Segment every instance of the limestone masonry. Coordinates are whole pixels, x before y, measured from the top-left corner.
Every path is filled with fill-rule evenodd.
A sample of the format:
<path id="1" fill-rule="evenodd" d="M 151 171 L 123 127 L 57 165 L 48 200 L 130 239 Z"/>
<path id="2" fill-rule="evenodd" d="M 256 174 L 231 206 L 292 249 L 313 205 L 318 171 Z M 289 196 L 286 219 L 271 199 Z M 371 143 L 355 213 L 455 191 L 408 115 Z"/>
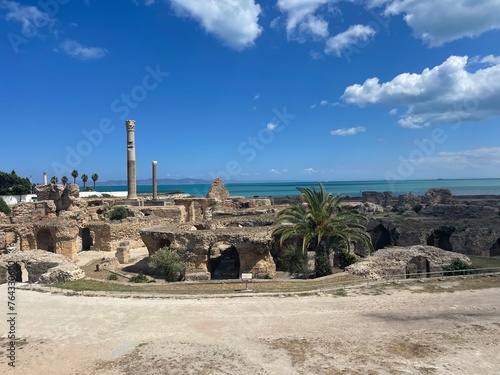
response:
<path id="1" fill-rule="evenodd" d="M 252 273 L 255 277 L 272 278 L 280 268 L 281 247 L 272 241 L 271 235 L 276 214 L 287 205 L 274 198 L 256 198 L 230 197 L 223 181 L 216 178 L 205 198 L 186 197 L 177 199 L 142 197 L 143 205 L 125 205 L 128 217 L 121 220 L 110 220 L 110 214 L 115 206 L 123 204 L 118 198 L 104 198 L 98 197 L 80 198 L 78 185 L 42 185 L 35 188 L 39 201 L 16 204 L 10 216 L 0 215 L 0 250 L 7 249 L 29 275 L 42 275 L 33 264 L 50 264 L 43 256 L 58 255 L 69 261 L 77 259 L 78 253 L 93 250 L 115 254 L 121 264 L 130 262 L 130 249 L 146 246 L 150 255 L 166 246 L 179 252 L 187 264 L 187 279 L 198 280 L 238 278 L 244 273 Z M 447 251 L 443 259 L 459 258 L 463 255 L 500 256 L 500 200 L 495 197 L 454 197 L 447 189 L 432 189 L 421 197 L 408 193 L 394 198 L 391 193 L 364 192 L 358 201 L 352 199 L 344 203 L 346 207 L 353 207 L 366 213 L 370 219 L 367 226 L 375 251 L 374 256 L 393 254 L 389 249 L 398 249 L 398 261 L 394 263 L 394 272 L 403 272 L 410 267 L 436 269 L 442 266 L 432 252 L 437 248 Z M 69 271 L 57 271 L 57 276 L 45 276 L 42 280 L 70 279 L 79 275 L 78 271 Z M 354 251 L 358 256 L 367 257 L 368 250 L 356 244 Z M 357 270 L 358 274 L 370 272 Z"/>

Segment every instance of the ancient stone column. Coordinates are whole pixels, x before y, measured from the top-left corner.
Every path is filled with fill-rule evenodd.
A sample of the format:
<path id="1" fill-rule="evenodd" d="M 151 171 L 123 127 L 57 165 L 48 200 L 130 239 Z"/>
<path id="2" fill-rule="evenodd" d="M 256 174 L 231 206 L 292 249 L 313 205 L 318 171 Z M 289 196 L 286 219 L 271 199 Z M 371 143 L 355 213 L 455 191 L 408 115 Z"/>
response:
<path id="1" fill-rule="evenodd" d="M 153 196 L 153 200 L 157 200 L 158 196 L 157 195 L 157 161 L 153 161 L 152 164 L 152 180 Z"/>
<path id="2" fill-rule="evenodd" d="M 47 174 L 47 172 L 43 172 L 43 185 L 48 185 Z"/>
<path id="3" fill-rule="evenodd" d="M 136 165 L 135 142 L 135 120 L 126 120 L 127 138 L 127 173 L 128 199 L 137 199 L 136 184 Z"/>

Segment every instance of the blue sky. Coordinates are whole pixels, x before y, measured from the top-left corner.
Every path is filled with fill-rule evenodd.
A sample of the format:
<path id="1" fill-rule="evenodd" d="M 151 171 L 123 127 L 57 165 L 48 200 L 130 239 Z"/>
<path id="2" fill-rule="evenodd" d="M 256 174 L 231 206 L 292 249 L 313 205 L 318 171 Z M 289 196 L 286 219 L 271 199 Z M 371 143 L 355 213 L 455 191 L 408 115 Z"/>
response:
<path id="1" fill-rule="evenodd" d="M 140 179 L 150 177 L 152 160 L 158 160 L 158 178 L 212 178 L 219 176 L 227 181 L 284 180 L 316 181 L 500 177 L 500 0 L 274 0 L 124 0 L 120 1 L 72 0 L 0 1 L 0 115 L 2 139 L 0 169 L 32 177 L 34 182 L 41 182 L 43 172 L 61 177 L 76 169 L 82 174 L 98 173 L 101 181 L 126 178 L 126 119 L 136 119 L 137 174 Z"/>

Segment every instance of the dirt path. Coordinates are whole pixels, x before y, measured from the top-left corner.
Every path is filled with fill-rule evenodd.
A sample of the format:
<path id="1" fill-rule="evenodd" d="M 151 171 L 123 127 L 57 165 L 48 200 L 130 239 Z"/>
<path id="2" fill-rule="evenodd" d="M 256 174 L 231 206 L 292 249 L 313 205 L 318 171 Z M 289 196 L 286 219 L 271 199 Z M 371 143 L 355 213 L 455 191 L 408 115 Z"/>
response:
<path id="1" fill-rule="evenodd" d="M 106 374 L 287 374 L 499 374 L 500 365 L 500 288 L 446 293 L 414 293 L 409 290 L 390 290 L 378 295 L 357 294 L 345 297 L 330 295 L 302 297 L 258 297 L 148 300 L 52 295 L 44 293 L 17 290 L 17 335 L 22 339 L 17 350 L 16 369 L 9 368 L 6 363 L 6 319 L 2 318 L 0 374 Z M 0 292 L 3 297 L 7 295 L 6 285 L 1 285 Z M 7 317 L 6 303 L 2 303 L 2 317 Z"/>

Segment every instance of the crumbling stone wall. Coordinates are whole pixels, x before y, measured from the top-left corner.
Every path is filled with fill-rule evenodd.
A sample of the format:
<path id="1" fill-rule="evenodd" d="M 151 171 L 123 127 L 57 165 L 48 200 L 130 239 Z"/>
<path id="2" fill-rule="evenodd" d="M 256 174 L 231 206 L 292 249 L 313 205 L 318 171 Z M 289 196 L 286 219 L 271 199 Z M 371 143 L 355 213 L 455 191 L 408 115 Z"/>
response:
<path id="1" fill-rule="evenodd" d="M 373 203 L 379 205 L 383 207 L 390 206 L 392 205 L 393 196 L 392 192 L 383 192 L 383 193 L 371 191 L 366 191 L 362 192 L 362 202 L 365 203 Z"/>
<path id="2" fill-rule="evenodd" d="M 56 211 L 56 207 L 53 201 L 42 201 L 38 202 L 27 202 L 18 204 L 13 207 L 11 215 L 13 224 L 29 223 L 37 221 L 48 220 L 53 219 L 57 217 Z"/>
<path id="3" fill-rule="evenodd" d="M 141 237 L 151 255 L 164 246 L 168 246 L 172 249 L 189 252 L 193 254 L 187 266 L 187 272 L 206 274 L 209 270 L 210 252 L 213 246 L 221 242 L 235 247 L 239 255 L 240 273 L 250 272 L 256 275 L 264 273 L 273 277 L 277 269 L 271 253 L 271 228 L 223 228 L 211 230 L 197 230 L 193 228 L 166 227 L 165 226 L 141 229 Z"/>
<path id="4" fill-rule="evenodd" d="M 230 196 L 229 192 L 224 186 L 224 181 L 217 177 L 215 179 L 210 187 L 206 197 L 207 198 L 215 199 L 217 201 L 223 201 L 229 198 Z"/>
<path id="5" fill-rule="evenodd" d="M 84 272 L 66 257 L 61 255 L 49 253 L 45 251 L 37 250 L 30 250 L 28 251 L 20 251 L 4 255 L 0 255 L 0 283 L 6 282 L 8 273 L 7 266 L 9 262 L 17 264 L 23 264 L 28 274 L 28 281 L 32 283 L 37 283 L 39 282 L 47 284 L 58 282 L 63 282 L 77 280 L 85 277 Z"/>
<path id="6" fill-rule="evenodd" d="M 79 186 L 75 184 L 69 184 L 65 186 L 59 185 L 52 184 L 48 185 L 39 185 L 35 186 L 35 191 L 38 201 L 53 201 L 56 207 L 56 212 L 78 209 L 84 209 L 87 205 L 85 200 L 79 198 Z"/>
<path id="7" fill-rule="evenodd" d="M 395 247 L 380 250 L 359 262 L 349 266 L 345 269 L 348 273 L 365 277 L 374 278 L 378 278 L 382 276 L 397 275 L 403 275 L 407 274 L 408 269 L 415 269 L 411 266 L 416 259 L 425 260 L 427 263 L 429 272 L 441 272 L 444 266 L 451 264 L 453 260 L 458 258 L 468 264 L 471 264 L 470 259 L 464 255 L 444 250 L 431 246 L 424 246 L 418 245 L 407 247 Z"/>

